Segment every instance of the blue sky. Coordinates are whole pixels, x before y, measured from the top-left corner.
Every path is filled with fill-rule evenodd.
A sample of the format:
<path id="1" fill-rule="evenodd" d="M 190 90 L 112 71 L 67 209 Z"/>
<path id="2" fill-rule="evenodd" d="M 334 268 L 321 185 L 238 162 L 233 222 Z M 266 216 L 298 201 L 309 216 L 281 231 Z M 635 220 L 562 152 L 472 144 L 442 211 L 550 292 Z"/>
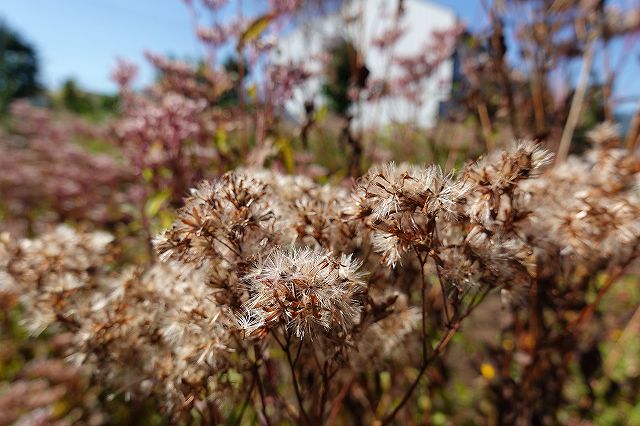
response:
<path id="1" fill-rule="evenodd" d="M 3 0 L 0 4 L 0 17 L 37 47 L 42 65 L 41 79 L 49 87 L 58 87 L 67 77 L 74 77 L 82 87 L 92 90 L 106 92 L 114 91 L 115 85 L 108 78 L 118 56 L 130 60 L 141 66 L 140 84 L 148 83 L 153 78 L 153 72 L 144 59 L 143 52 L 148 50 L 181 58 L 196 58 L 205 54 L 195 35 L 194 24 L 187 8 L 181 0 L 33 0 Z M 451 8 L 474 29 L 486 23 L 480 0 L 434 0 L 433 2 Z M 616 91 L 619 96 L 640 96 L 639 61 L 637 46 L 634 57 L 630 58 L 617 84 Z M 609 3 L 621 3 L 640 7 L 640 0 L 617 0 Z M 621 46 L 614 46 L 611 50 L 614 61 L 621 51 Z M 625 106 L 631 108 L 635 107 L 633 102 Z"/>
<path id="2" fill-rule="evenodd" d="M 4 18 L 9 25 L 19 31 L 25 38 L 36 46 L 42 63 L 42 80 L 48 87 L 58 87 L 67 77 L 74 77 L 85 88 L 100 91 L 110 91 L 116 88 L 108 78 L 116 57 L 120 56 L 142 65 L 140 81 L 149 82 L 153 76 L 151 68 L 146 65 L 143 56 L 145 50 L 174 55 L 181 58 L 201 56 L 204 51 L 195 37 L 193 22 L 188 10 L 181 0 L 57 0 L 3 0 L 0 4 L 0 19 Z M 478 12 L 479 2 L 472 0 L 445 0 L 436 2 L 453 8 L 464 17 L 473 21 L 474 13 Z"/>
<path id="3" fill-rule="evenodd" d="M 192 21 L 185 5 L 179 0 L 61 0 L 55 1 L 33 0 L 3 0 L 0 4 L 0 16 L 36 47 L 42 63 L 42 80 L 48 87 L 56 87 L 66 78 L 71 76 L 77 79 L 82 86 L 96 91 L 110 91 L 116 89 L 108 77 L 118 56 L 144 65 L 143 51 L 149 50 L 161 53 L 170 53 L 182 57 L 195 57 L 203 52 L 194 34 Z M 141 80 L 149 82 L 153 75 L 150 67 L 146 66 L 141 69 Z"/>

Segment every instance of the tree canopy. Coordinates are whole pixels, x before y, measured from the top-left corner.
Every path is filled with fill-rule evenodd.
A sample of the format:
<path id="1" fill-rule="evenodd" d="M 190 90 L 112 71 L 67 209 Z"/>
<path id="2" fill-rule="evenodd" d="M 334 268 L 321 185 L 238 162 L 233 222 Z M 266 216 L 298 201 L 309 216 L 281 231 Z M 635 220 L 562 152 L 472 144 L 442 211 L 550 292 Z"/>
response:
<path id="1" fill-rule="evenodd" d="M 35 49 L 16 32 L 9 27 L 4 22 L 0 21 L 0 111 L 4 111 L 13 99 L 32 96 L 38 93 L 40 89 L 38 78 L 39 65 Z"/>

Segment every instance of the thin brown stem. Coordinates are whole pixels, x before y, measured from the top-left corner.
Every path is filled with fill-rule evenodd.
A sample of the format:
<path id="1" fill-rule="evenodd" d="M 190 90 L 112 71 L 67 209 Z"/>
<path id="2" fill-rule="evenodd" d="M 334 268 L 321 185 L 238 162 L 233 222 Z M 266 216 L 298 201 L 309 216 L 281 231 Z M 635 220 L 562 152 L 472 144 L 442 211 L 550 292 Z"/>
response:
<path id="1" fill-rule="evenodd" d="M 421 291 L 421 300 L 422 342 L 422 355 L 423 363 L 425 363 L 427 359 L 427 340 L 426 307 L 426 279 L 424 271 L 425 263 L 426 263 L 424 257 L 420 255 L 416 248 L 416 255 L 418 258 L 420 265 Z"/>
<path id="2" fill-rule="evenodd" d="M 390 424 L 398 413 L 408 401 L 417 387 L 426 371 L 431 364 L 447 347 L 453 337 L 460 327 L 463 320 L 470 315 L 479 303 L 472 303 L 462 315 L 448 328 L 446 332 L 441 338 L 438 344 L 433 351 L 422 364 L 417 376 L 412 383 L 394 410 L 386 417 L 382 420 L 381 425 L 384 426 Z M 487 294 L 486 291 L 482 297 Z"/>
<path id="3" fill-rule="evenodd" d="M 266 408 L 266 405 L 264 391 L 264 386 L 262 382 L 262 378 L 260 372 L 260 362 L 263 361 L 262 356 L 262 352 L 259 347 L 258 344 L 254 344 L 255 361 L 253 365 L 254 375 L 257 381 L 258 389 L 261 405 L 261 412 L 265 422 L 267 426 L 270 426 L 270 423 Z"/>
<path id="4" fill-rule="evenodd" d="M 322 391 L 320 401 L 318 405 L 318 412 L 317 416 L 319 423 L 323 423 L 324 408 L 326 404 L 329 392 L 332 374 L 329 373 L 329 360 L 326 360 L 322 369 Z"/>
<path id="5" fill-rule="evenodd" d="M 604 297 L 618 280 L 624 271 L 624 267 L 617 267 L 615 270 L 608 274 L 604 285 L 599 290 L 594 300 L 585 307 L 574 321 L 568 325 L 568 329 L 577 334 L 582 327 L 590 320 L 600 303 Z"/>
<path id="6" fill-rule="evenodd" d="M 438 276 L 438 281 L 440 286 L 443 306 L 446 322 L 447 325 L 451 323 L 452 318 L 449 309 L 448 300 L 444 283 L 442 279 L 440 268 L 436 264 L 436 269 Z"/>
<path id="7" fill-rule="evenodd" d="M 492 57 L 494 65 L 499 76 L 506 95 L 508 110 L 509 125 L 513 134 L 516 138 L 520 137 L 517 121 L 517 115 L 514 92 L 505 58 L 506 56 L 506 47 L 504 43 L 504 29 L 503 18 L 499 16 L 497 7 L 495 3 L 489 7 L 483 0 L 484 7 L 489 10 L 489 14 L 492 30 L 490 42 L 494 53 Z"/>
<path id="8" fill-rule="evenodd" d="M 630 122 L 629 129 L 626 136 L 626 140 L 625 144 L 628 151 L 633 153 L 640 137 L 640 100 L 639 102 L 636 111 Z"/>
<path id="9" fill-rule="evenodd" d="M 252 395 L 257 382 L 257 373 L 254 368 L 253 374 L 253 378 L 246 395 L 244 400 L 242 404 L 242 407 L 235 424 L 240 425 L 245 412 L 249 401 Z"/>
<path id="10" fill-rule="evenodd" d="M 298 348 L 293 362 L 294 367 L 296 366 L 300 357 L 302 349 L 302 342 L 299 342 Z"/>
<path id="11" fill-rule="evenodd" d="M 340 408 L 344 399 L 348 392 L 351 386 L 355 379 L 356 378 L 352 378 L 344 384 L 333 403 L 326 423 L 327 426 L 332 426 L 334 423 L 340 411 Z"/>
<path id="12" fill-rule="evenodd" d="M 595 50 L 596 37 L 593 37 L 588 43 L 583 59 L 580 75 L 572 100 L 567 121 L 563 130 L 557 156 L 557 164 L 564 162 L 568 155 L 572 139 L 580 117 L 589 80 L 589 76 L 592 68 Z"/>
<path id="13" fill-rule="evenodd" d="M 488 152 L 492 150 L 494 146 L 493 142 L 492 133 L 492 129 L 491 120 L 489 116 L 487 105 L 483 100 L 477 105 L 478 117 L 481 125 L 482 133 L 485 143 L 485 147 Z"/>
<path id="14" fill-rule="evenodd" d="M 623 352 L 626 344 L 632 337 L 640 333 L 640 305 L 639 305 L 625 327 L 617 340 L 613 343 L 613 347 L 609 353 L 604 364 L 604 371 L 609 375 L 613 374 L 613 369 Z"/>
<path id="15" fill-rule="evenodd" d="M 422 364 L 418 374 L 396 407 L 381 423 L 382 426 L 390 424 L 397 414 L 408 401 L 416 388 L 420 382 L 422 377 L 431 363 L 446 347 L 455 333 L 459 329 L 460 321 L 459 321 L 451 327 L 442 337 L 434 351 Z"/>
<path id="16" fill-rule="evenodd" d="M 297 401 L 299 407 L 300 413 L 305 424 L 309 425 L 312 424 L 306 411 L 304 407 L 304 402 L 295 369 L 295 367 L 291 353 L 290 340 L 291 336 L 288 332 L 285 336 L 286 340 L 286 344 L 281 346 L 286 355 L 292 378 L 292 381 Z"/>

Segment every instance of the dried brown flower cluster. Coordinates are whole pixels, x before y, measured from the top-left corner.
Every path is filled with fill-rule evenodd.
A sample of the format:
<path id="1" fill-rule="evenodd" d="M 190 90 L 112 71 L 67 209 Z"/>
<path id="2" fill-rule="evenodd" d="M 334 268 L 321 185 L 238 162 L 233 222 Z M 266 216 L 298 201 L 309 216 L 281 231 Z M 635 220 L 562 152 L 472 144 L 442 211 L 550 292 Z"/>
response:
<path id="1" fill-rule="evenodd" d="M 145 272 L 129 271 L 115 273 L 109 269 L 109 236 L 100 233 L 82 234 L 63 227 L 34 240 L 2 243 L 3 294 L 17 293 L 30 313 L 31 330 L 40 331 L 55 324 L 74 332 L 72 360 L 89 365 L 112 391 L 157 397 L 164 409 L 179 417 L 197 411 L 205 421 L 218 422 L 226 416 L 242 416 L 249 405 L 261 423 L 272 424 L 287 420 L 305 424 L 323 423 L 345 413 L 360 413 L 367 420 L 393 421 L 406 405 L 426 371 L 443 352 L 464 321 L 492 289 L 500 289 L 515 316 L 543 303 L 525 299 L 540 289 L 544 279 L 548 292 L 577 290 L 581 284 L 568 281 L 569 272 L 587 268 L 591 276 L 614 267 L 623 267 L 636 256 L 640 232 L 637 191 L 638 167 L 620 151 L 600 142 L 588 155 L 547 170 L 553 156 L 533 142 L 522 142 L 468 165 L 460 174 L 446 173 L 439 168 L 389 164 L 372 168 L 351 191 L 265 170 L 241 169 L 200 185 L 185 201 L 173 226 L 154 241 L 161 261 Z M 408 385 L 400 377 L 389 395 L 399 402 L 393 407 L 377 407 L 376 386 L 363 375 L 373 365 L 400 358 L 417 365 L 418 373 Z M 591 135 L 599 141 L 611 137 L 601 129 Z M 525 320 L 524 328 L 537 325 L 536 318 Z"/>
<path id="2" fill-rule="evenodd" d="M 320 334 L 345 335 L 351 330 L 359 318 L 359 304 L 356 299 L 358 294 L 364 290 L 364 283 L 358 269 L 360 264 L 352 260 L 350 256 L 343 255 L 339 260 L 327 252 L 306 248 L 299 250 L 292 249 L 288 252 L 276 251 L 264 262 L 246 276 L 250 298 L 244 305 L 245 314 L 242 318 L 243 329 L 250 335 L 263 333 L 284 323 L 298 338 Z"/>
<path id="3" fill-rule="evenodd" d="M 34 333 L 62 328 L 73 332 L 73 350 L 68 359 L 77 364 L 86 364 L 117 393 L 159 396 L 169 410 L 180 412 L 187 399 L 207 388 L 215 392 L 219 387 L 211 377 L 219 372 L 229 351 L 225 343 L 228 338 L 222 308 L 214 299 L 202 274 L 183 275 L 172 265 L 157 264 L 144 273 L 132 269 L 115 275 L 108 270 L 111 236 L 100 232 L 78 233 L 62 225 L 38 239 L 12 242 L 5 238 L 1 247 L 5 261 L 2 266 L 3 292 L 17 294 L 29 313 L 24 324 Z"/>

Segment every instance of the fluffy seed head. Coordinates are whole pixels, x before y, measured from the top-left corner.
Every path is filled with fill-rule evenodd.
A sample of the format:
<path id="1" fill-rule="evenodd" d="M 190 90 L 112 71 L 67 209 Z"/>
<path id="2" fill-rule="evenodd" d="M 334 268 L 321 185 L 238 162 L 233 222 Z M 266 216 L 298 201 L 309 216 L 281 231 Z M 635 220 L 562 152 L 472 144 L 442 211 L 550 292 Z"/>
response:
<path id="1" fill-rule="evenodd" d="M 326 250 L 304 248 L 287 250 L 277 249 L 247 277 L 247 283 L 251 297 L 244 305 L 244 312 L 239 323 L 247 335 L 256 335 L 282 324 L 299 338 L 321 335 L 339 336 L 347 333 L 359 317 L 360 304 L 357 299 L 364 286 L 362 275 L 359 271 L 360 263 L 345 255 L 338 259 Z"/>

